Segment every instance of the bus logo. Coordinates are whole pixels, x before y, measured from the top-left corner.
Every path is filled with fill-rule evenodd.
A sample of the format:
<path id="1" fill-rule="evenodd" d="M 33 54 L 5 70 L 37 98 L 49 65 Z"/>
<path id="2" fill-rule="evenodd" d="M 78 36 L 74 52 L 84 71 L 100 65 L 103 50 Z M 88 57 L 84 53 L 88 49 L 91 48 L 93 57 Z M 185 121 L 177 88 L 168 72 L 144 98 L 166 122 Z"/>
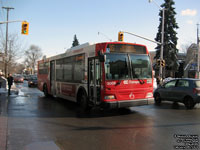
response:
<path id="1" fill-rule="evenodd" d="M 128 84 L 128 80 L 124 80 L 123 84 L 124 82 L 124 84 Z"/>
<path id="2" fill-rule="evenodd" d="M 131 92 L 129 96 L 130 99 L 135 99 L 135 97 L 133 93 Z"/>

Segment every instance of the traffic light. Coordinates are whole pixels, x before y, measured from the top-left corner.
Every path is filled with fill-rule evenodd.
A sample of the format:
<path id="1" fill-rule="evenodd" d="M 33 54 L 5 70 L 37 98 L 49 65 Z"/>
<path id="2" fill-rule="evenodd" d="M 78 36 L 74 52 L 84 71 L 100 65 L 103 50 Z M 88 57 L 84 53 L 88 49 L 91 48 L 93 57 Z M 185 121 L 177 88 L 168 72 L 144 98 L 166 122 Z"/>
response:
<path id="1" fill-rule="evenodd" d="M 123 41 L 124 39 L 124 33 L 123 32 L 119 32 L 118 35 L 118 41 Z"/>
<path id="2" fill-rule="evenodd" d="M 158 59 L 157 58 L 156 63 L 159 67 L 161 65 L 163 68 L 165 65 L 165 60 L 162 60 Z"/>
<path id="3" fill-rule="evenodd" d="M 160 66 L 160 61 L 161 63 L 160 59 L 157 59 L 156 62 L 157 65 Z"/>
<path id="4" fill-rule="evenodd" d="M 161 66 L 164 67 L 165 65 L 165 60 L 162 60 L 161 62 Z"/>
<path id="5" fill-rule="evenodd" d="M 21 34 L 28 35 L 29 23 L 25 21 L 23 22 L 22 23 L 22 27 Z"/>

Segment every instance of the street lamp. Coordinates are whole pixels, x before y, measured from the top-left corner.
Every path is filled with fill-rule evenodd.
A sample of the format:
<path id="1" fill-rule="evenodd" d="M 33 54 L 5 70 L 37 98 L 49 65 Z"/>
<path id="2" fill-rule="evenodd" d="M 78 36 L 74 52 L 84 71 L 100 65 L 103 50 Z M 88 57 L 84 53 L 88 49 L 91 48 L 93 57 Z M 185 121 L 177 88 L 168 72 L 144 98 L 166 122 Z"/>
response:
<path id="1" fill-rule="evenodd" d="M 154 2 L 154 4 L 156 4 L 162 12 L 162 17 L 163 15 L 162 20 L 162 29 L 161 44 L 160 59 L 160 61 L 163 61 L 163 56 L 164 42 L 164 27 L 165 13 L 165 8 L 160 7 L 154 0 L 149 0 L 149 3 Z M 163 70 L 162 66 L 163 67 L 160 62 L 159 75 L 161 82 L 162 83 Z"/>

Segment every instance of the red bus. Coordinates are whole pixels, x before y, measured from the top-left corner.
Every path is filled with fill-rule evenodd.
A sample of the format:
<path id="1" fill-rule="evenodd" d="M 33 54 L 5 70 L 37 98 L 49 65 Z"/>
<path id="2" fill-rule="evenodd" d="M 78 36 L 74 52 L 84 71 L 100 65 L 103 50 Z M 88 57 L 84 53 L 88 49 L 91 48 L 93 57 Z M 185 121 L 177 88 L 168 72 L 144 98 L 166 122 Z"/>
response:
<path id="1" fill-rule="evenodd" d="M 133 106 L 146 105 L 152 103 L 153 99 L 153 82 L 152 67 L 148 50 L 147 50 L 146 46 L 132 43 L 120 42 L 106 42 L 104 43 L 90 44 L 88 43 L 68 49 L 65 53 L 38 61 L 38 88 L 44 92 L 45 96 L 51 95 L 56 97 L 60 97 L 72 101 L 77 102 L 85 110 L 97 106 L 112 108 L 129 107 Z"/>

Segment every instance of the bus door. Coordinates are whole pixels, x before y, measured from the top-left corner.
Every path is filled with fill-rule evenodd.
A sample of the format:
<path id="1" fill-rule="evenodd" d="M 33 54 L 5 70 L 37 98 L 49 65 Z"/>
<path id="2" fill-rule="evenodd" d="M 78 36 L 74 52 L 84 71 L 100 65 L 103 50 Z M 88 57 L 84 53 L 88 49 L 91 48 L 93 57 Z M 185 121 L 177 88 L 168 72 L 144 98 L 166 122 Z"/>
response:
<path id="1" fill-rule="evenodd" d="M 51 61 L 50 64 L 50 81 L 51 93 L 53 96 L 56 95 L 56 88 L 55 75 L 55 61 Z"/>
<path id="2" fill-rule="evenodd" d="M 92 58 L 88 58 L 88 94 L 89 100 L 91 103 L 92 101 L 94 105 L 101 103 L 100 102 L 100 96 L 101 96 L 100 92 L 101 86 L 100 88 L 101 82 L 101 67 L 100 63 L 101 64 L 98 58 L 99 57 L 94 57 Z"/>

